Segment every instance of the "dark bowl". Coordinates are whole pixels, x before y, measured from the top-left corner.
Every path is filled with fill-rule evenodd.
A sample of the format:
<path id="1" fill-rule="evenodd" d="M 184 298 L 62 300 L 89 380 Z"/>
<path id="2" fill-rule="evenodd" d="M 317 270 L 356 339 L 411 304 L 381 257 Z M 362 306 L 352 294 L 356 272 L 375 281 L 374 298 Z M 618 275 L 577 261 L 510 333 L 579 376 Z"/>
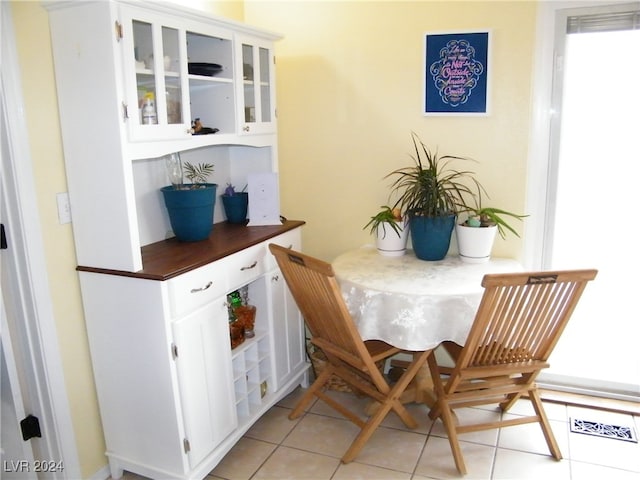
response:
<path id="1" fill-rule="evenodd" d="M 221 72 L 224 69 L 221 65 L 213 63 L 197 63 L 190 62 L 188 65 L 188 70 L 189 74 L 205 76 L 213 76 Z"/>

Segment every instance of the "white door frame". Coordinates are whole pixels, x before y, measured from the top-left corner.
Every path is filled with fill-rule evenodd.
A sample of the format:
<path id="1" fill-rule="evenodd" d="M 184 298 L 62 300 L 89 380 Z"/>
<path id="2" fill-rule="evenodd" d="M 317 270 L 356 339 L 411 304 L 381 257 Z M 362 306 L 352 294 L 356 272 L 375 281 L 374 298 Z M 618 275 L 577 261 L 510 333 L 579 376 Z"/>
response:
<path id="1" fill-rule="evenodd" d="M 2 158 L 0 215 L 7 231 L 9 248 L 1 251 L 4 284 L 3 295 L 12 337 L 13 358 L 7 358 L 8 362 L 13 361 L 24 380 L 22 391 L 27 412 L 39 417 L 42 437 L 30 440 L 39 460 L 63 461 L 64 470 L 45 476 L 54 479 L 81 478 L 80 466 L 65 384 L 46 267 L 33 175 L 21 86 L 10 2 L 1 1 L 0 5 L 1 37 L 1 86 L 2 116 L 0 120 L 2 140 Z M 5 294 L 11 291 L 11 297 Z"/>

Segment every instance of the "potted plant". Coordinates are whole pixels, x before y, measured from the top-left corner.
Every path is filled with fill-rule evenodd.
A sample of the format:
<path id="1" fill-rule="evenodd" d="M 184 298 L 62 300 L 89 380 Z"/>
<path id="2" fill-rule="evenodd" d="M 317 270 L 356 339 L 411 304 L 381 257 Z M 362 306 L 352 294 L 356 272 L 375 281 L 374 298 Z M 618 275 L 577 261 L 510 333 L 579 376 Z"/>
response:
<path id="1" fill-rule="evenodd" d="M 236 191 L 234 186 L 229 183 L 228 182 L 224 192 L 221 196 L 226 217 L 229 223 L 240 224 L 246 223 L 248 204 L 248 193 L 245 192 L 246 186 L 239 192 Z"/>
<path id="2" fill-rule="evenodd" d="M 178 240 L 189 242 L 199 241 L 208 238 L 213 228 L 213 213 L 215 204 L 217 184 L 211 183 L 206 183 L 208 176 L 212 174 L 214 170 L 213 164 L 201 163 L 196 165 L 186 162 L 182 165 L 179 153 L 172 153 L 165 158 L 167 169 L 172 185 L 161 188 L 173 232 Z M 192 183 L 189 184 L 183 183 L 183 175 Z"/>
<path id="3" fill-rule="evenodd" d="M 519 237 L 517 232 L 504 217 L 511 217 L 520 221 L 527 216 L 517 214 L 494 207 L 482 207 L 482 192 L 485 190 L 479 187 L 476 206 L 459 213 L 466 213 L 467 217 L 465 221 L 457 223 L 455 229 L 459 255 L 462 260 L 468 263 L 483 263 L 489 260 L 495 237 L 496 230 L 504 240 L 508 231 Z"/>
<path id="4" fill-rule="evenodd" d="M 393 207 L 408 213 L 410 232 L 414 251 L 417 257 L 423 260 L 441 260 L 447 254 L 458 210 L 467 210 L 466 198 L 475 196 L 468 184 L 479 185 L 472 172 L 463 170 L 457 170 L 451 167 L 452 161 L 470 161 L 471 159 L 448 155 L 440 156 L 437 151 L 433 152 L 422 142 L 416 133 L 412 132 L 412 139 L 415 155 L 410 155 L 414 162 L 411 166 L 394 170 L 385 177 L 396 177 L 391 186 L 393 194 L 399 195 Z"/>
<path id="5" fill-rule="evenodd" d="M 404 219 L 399 208 L 392 208 L 389 206 L 380 206 L 381 210 L 376 215 L 372 216 L 368 223 L 362 229 L 370 228 L 370 233 L 376 236 L 376 246 L 380 255 L 387 256 L 401 256 L 405 254 L 409 228 L 405 218 Z"/>

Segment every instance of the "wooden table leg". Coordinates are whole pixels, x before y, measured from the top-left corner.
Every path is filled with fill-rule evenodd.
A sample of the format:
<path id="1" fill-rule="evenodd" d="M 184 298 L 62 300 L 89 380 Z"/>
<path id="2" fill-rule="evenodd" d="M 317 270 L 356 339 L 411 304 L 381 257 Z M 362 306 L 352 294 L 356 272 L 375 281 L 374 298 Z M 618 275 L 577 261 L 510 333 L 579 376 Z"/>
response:
<path id="1" fill-rule="evenodd" d="M 410 385 L 400 397 L 401 403 L 425 403 L 430 409 L 435 404 L 436 398 L 433 392 L 433 383 L 428 365 L 425 362 L 419 370 Z"/>

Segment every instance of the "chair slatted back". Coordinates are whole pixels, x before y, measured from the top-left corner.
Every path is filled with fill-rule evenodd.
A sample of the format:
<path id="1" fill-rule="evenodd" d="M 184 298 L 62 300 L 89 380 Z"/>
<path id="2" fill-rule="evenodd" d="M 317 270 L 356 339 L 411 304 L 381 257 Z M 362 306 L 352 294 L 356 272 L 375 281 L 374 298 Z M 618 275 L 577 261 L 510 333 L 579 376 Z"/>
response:
<path id="1" fill-rule="evenodd" d="M 456 367 L 458 371 L 470 367 L 486 367 L 529 362 L 546 363 L 569 319 L 588 281 L 596 277 L 597 270 L 572 270 L 530 273 L 489 274 L 484 277 L 482 283 L 485 290 L 473 325 Z"/>
<path id="2" fill-rule="evenodd" d="M 312 342 L 321 347 L 328 358 L 335 354 L 343 361 L 361 370 L 377 370 L 373 361 L 361 337 L 344 301 L 332 267 L 330 264 L 304 254 L 270 243 L 269 249 L 275 257 L 280 269 L 312 335 Z"/>
<path id="3" fill-rule="evenodd" d="M 327 362 L 289 415 L 290 420 L 298 418 L 306 411 L 314 398 L 318 398 L 356 425 L 360 430 L 342 457 L 342 462 L 348 463 L 356 457 L 387 415 L 392 410 L 408 428 L 415 428 L 419 425 L 401 402 L 401 398 L 413 380 L 431 356 L 431 351 L 411 352 L 413 359 L 400 377 L 391 385 L 385 378 L 381 370 L 385 362 L 402 350 L 380 340 L 363 340 L 342 296 L 340 288 L 331 265 L 313 257 L 270 243 L 269 248 L 275 258 L 293 297 L 304 318 L 311 335 L 311 343 L 319 347 L 326 356 Z M 375 408 L 364 420 L 362 412 L 329 395 L 325 391 L 333 377 L 343 380 L 356 391 L 368 396 L 375 401 Z"/>

